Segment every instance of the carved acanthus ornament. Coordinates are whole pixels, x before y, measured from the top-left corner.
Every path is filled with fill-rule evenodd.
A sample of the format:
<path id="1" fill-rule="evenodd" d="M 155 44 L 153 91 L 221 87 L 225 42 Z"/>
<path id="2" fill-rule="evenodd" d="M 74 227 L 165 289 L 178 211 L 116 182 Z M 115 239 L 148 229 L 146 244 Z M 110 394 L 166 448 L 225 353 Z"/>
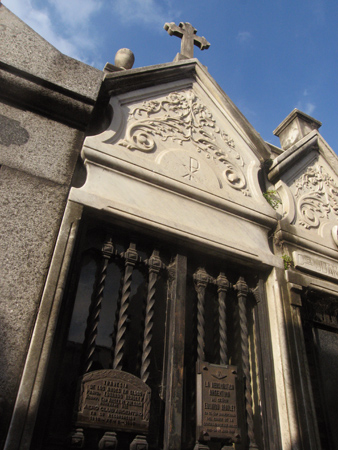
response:
<path id="1" fill-rule="evenodd" d="M 317 164 L 312 167 L 309 167 L 305 173 L 295 182 L 296 189 L 295 196 L 297 200 L 297 206 L 300 217 L 298 223 L 307 229 L 314 228 L 318 228 L 321 224 L 322 219 L 331 219 L 335 216 L 338 217 L 338 187 L 334 180 L 324 169 L 321 165 Z"/>
<path id="2" fill-rule="evenodd" d="M 161 100 L 144 101 L 142 105 L 133 109 L 129 114 L 129 121 L 133 121 L 127 129 L 125 138 L 117 143 L 129 149 L 148 153 L 154 151 L 159 141 L 165 142 L 169 140 L 181 147 L 185 143 L 192 143 L 197 153 L 204 155 L 207 160 L 214 163 L 221 169 L 223 177 L 229 186 L 240 191 L 246 196 L 250 196 L 245 176 L 241 167 L 245 167 L 243 159 L 236 149 L 234 141 L 230 136 L 218 127 L 215 120 L 209 110 L 197 97 L 193 91 L 188 91 L 171 93 Z"/>

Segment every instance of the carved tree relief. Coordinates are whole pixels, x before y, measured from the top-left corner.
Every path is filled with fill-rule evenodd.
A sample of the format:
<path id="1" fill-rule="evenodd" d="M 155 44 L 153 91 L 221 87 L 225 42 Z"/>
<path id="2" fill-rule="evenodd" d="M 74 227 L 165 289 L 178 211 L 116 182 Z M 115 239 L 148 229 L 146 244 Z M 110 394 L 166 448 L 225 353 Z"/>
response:
<path id="1" fill-rule="evenodd" d="M 193 144 L 194 151 L 198 154 L 202 155 L 209 161 L 210 165 L 214 164 L 221 172 L 223 180 L 232 188 L 242 192 L 246 196 L 251 196 L 243 169 L 245 164 L 242 157 L 237 150 L 234 140 L 226 133 L 217 126 L 216 121 L 208 109 L 198 98 L 192 90 L 171 93 L 164 98 L 159 100 L 144 101 L 142 105 L 134 108 L 130 111 L 128 119 L 129 124 L 127 128 L 125 138 L 118 141 L 118 145 L 123 146 L 130 150 L 148 153 L 154 152 L 160 142 L 170 141 L 180 147 L 188 143 Z M 198 159 L 194 159 L 184 179 L 189 181 L 193 179 L 193 175 L 200 169 Z"/>
<path id="2" fill-rule="evenodd" d="M 297 204 L 297 208 L 300 216 L 298 223 L 306 229 L 317 228 L 323 223 L 338 217 L 338 187 L 334 180 L 325 170 L 320 164 L 316 163 L 313 167 L 309 167 L 305 173 L 301 177 L 297 179 L 295 185 L 296 189 L 295 196 Z"/>

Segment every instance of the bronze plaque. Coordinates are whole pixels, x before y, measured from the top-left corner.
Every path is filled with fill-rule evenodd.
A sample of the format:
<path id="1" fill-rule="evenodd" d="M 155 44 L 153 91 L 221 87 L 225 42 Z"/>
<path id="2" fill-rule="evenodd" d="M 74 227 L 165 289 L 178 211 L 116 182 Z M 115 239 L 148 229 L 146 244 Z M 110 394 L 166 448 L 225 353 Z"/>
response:
<path id="1" fill-rule="evenodd" d="M 85 427 L 102 428 L 106 430 L 114 430 L 146 433 L 149 425 L 150 403 L 151 389 L 137 377 L 126 372 L 115 370 L 98 370 L 84 375 L 80 380 L 80 394 L 76 425 Z"/>
<path id="2" fill-rule="evenodd" d="M 240 432 L 238 428 L 238 420 L 236 398 L 236 388 L 237 366 L 228 366 L 214 365 L 204 362 L 198 362 L 197 367 L 197 439 L 202 440 L 214 439 L 233 442 L 239 442 L 240 438 Z"/>

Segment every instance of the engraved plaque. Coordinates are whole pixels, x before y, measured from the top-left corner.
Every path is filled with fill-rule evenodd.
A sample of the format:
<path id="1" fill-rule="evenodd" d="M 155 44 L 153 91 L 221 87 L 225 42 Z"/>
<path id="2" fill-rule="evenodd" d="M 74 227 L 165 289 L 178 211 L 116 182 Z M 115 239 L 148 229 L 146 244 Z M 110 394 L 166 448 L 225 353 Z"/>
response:
<path id="1" fill-rule="evenodd" d="M 80 394 L 76 425 L 79 426 L 95 428 L 103 428 L 106 430 L 115 430 L 146 433 L 149 425 L 150 401 L 151 389 L 137 377 L 126 372 L 115 370 L 98 370 L 84 375 L 80 380 Z"/>
<path id="2" fill-rule="evenodd" d="M 237 366 L 228 366 L 214 365 L 204 362 L 197 362 L 197 403 L 196 407 L 197 417 L 197 439 L 204 440 L 214 439 L 231 442 L 239 442 L 240 438 L 240 432 L 238 428 L 238 420 L 236 398 L 236 388 Z"/>

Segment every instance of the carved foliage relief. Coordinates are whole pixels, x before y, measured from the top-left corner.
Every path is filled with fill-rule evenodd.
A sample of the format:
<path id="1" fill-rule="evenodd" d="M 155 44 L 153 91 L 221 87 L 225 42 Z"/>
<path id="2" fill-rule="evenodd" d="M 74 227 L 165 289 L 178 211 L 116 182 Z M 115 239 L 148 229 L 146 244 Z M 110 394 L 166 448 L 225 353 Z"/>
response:
<path id="1" fill-rule="evenodd" d="M 130 110 L 125 138 L 117 142 L 129 150 L 149 153 L 153 152 L 165 142 L 172 142 L 172 148 L 190 147 L 189 149 L 196 153 L 196 158 L 190 157 L 190 168 L 189 177 L 185 176 L 185 181 L 190 181 L 201 168 L 201 158 L 207 160 L 208 164 L 215 172 L 220 173 L 219 184 L 222 189 L 224 180 L 231 188 L 241 192 L 246 196 L 251 196 L 248 188 L 244 170 L 245 162 L 237 150 L 234 140 L 226 133 L 217 126 L 216 121 L 208 109 L 199 99 L 192 90 L 171 93 L 164 98 L 157 100 L 144 101 L 142 105 Z"/>
<path id="2" fill-rule="evenodd" d="M 296 180 L 295 186 L 296 188 L 295 197 L 297 205 L 297 210 L 299 215 L 298 224 L 307 229 L 314 229 L 318 228 L 325 223 L 332 221 L 338 217 L 338 187 L 335 181 L 326 171 L 323 166 L 317 162 L 313 166 L 309 167 L 305 173 Z"/>

